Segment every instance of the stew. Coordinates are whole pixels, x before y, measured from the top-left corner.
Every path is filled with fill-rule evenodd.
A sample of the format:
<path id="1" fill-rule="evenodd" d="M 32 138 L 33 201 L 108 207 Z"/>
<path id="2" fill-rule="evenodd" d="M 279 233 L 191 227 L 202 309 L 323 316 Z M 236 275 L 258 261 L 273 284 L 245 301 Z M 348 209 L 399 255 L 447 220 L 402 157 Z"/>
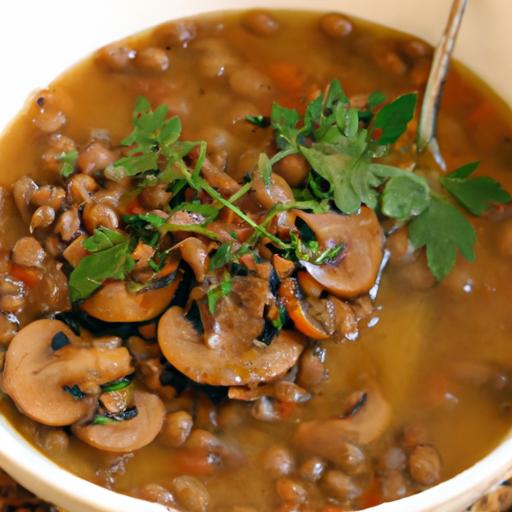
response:
<path id="1" fill-rule="evenodd" d="M 189 512 L 334 511 L 363 508 L 417 493 L 469 467 L 498 444 L 512 424 L 512 348 L 510 343 L 512 287 L 512 172 L 512 119 L 507 107 L 459 64 L 451 71 L 441 109 L 439 139 L 448 170 L 440 170 L 428 153 L 415 153 L 416 116 L 432 58 L 432 48 L 418 39 L 336 14 L 252 11 L 218 14 L 171 22 L 101 49 L 35 95 L 0 140 L 0 332 L 2 375 L 1 411 L 36 448 L 73 473 L 113 490 Z"/>

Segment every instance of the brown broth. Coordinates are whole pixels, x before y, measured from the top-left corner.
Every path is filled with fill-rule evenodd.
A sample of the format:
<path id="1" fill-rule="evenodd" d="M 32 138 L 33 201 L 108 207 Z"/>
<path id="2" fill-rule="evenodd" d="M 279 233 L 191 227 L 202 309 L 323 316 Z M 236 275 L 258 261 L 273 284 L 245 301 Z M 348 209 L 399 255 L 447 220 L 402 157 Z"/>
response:
<path id="1" fill-rule="evenodd" d="M 250 505 L 259 510 L 274 510 L 278 503 L 271 479 L 261 465 L 261 452 L 274 442 L 287 444 L 299 420 L 337 416 L 342 399 L 367 375 L 375 376 L 393 409 L 393 424 L 384 438 L 369 450 L 371 456 L 391 442 L 403 425 L 416 420 L 426 426 L 443 459 L 443 479 L 449 478 L 477 461 L 495 447 L 509 430 L 512 417 L 502 411 L 496 398 L 483 387 L 463 383 L 447 390 L 454 396 L 432 406 L 432 396 L 448 365 L 468 360 L 496 364 L 506 370 L 512 370 L 511 328 L 512 266 L 495 248 L 503 223 L 484 218 L 473 221 L 479 235 L 476 263 L 460 262 L 446 282 L 430 289 L 415 289 L 403 268 L 391 267 L 385 270 L 376 303 L 378 307 L 357 341 L 334 345 L 326 343 L 329 378 L 310 402 L 294 410 L 287 422 L 259 423 L 241 411 L 242 425 L 224 430 L 223 437 L 238 442 L 247 459 L 242 468 L 203 478 L 213 500 L 212 510 L 227 511 L 234 505 Z M 348 95 L 380 90 L 390 96 L 419 88 L 414 82 L 413 59 L 403 58 L 406 65 L 403 75 L 385 71 L 375 58 L 375 52 L 383 48 L 395 49 L 411 37 L 355 20 L 353 34 L 340 41 L 329 40 L 317 28 L 318 14 L 275 12 L 282 29 L 270 39 L 253 37 L 240 26 L 240 14 L 226 14 L 198 18 L 202 34 L 186 48 L 170 49 L 170 70 L 161 74 L 111 73 L 89 58 L 58 78 L 50 87 L 65 97 L 68 123 L 63 132 L 80 144 L 87 142 L 91 128 L 107 129 L 116 144 L 130 131 L 132 105 L 137 95 L 146 94 L 154 104 L 178 97 L 188 104 L 188 112 L 182 116 L 185 138 L 202 138 L 206 128 L 222 128 L 234 136 L 229 155 L 229 169 L 233 174 L 238 156 L 248 148 L 261 149 L 265 141 L 256 130 L 230 124 L 229 114 L 235 103 L 246 103 L 231 92 L 226 80 L 203 78 L 197 69 L 197 43 L 206 37 L 222 38 L 244 61 L 265 72 L 275 62 L 295 63 L 303 73 L 306 85 L 323 85 L 333 78 L 339 78 Z M 481 172 L 499 180 L 508 190 L 512 190 L 512 119 L 509 109 L 461 65 L 456 65 L 450 74 L 441 113 L 439 133 L 442 149 L 450 169 L 476 159 L 482 161 Z M 118 457 L 101 453 L 72 437 L 67 451 L 50 455 L 54 461 L 78 475 L 124 493 L 153 482 L 165 485 L 180 472 L 175 465 L 175 451 L 154 443 L 126 457 L 118 474 L 112 475 L 106 471 Z M 45 137 L 34 127 L 28 111 L 22 114 L 0 140 L 0 183 L 8 185 L 24 173 L 44 180 L 52 177 L 41 173 L 39 159 L 45 148 Z M 0 225 L 0 248 L 9 249 L 26 230 L 9 201 Z M 5 396 L 0 403 L 1 411 L 36 445 L 34 429 Z M 127 40 L 135 50 L 156 44 L 150 31 Z M 269 113 L 269 101 L 252 102 L 260 112 Z M 283 102 L 287 92 L 279 90 L 276 99 Z M 319 492 L 315 485 L 310 487 L 311 497 Z"/>

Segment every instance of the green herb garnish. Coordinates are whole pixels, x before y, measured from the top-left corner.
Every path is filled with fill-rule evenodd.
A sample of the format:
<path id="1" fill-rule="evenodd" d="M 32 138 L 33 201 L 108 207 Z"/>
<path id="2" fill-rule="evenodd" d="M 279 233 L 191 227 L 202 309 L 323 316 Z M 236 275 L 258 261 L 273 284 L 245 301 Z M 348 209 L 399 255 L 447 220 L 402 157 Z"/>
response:
<path id="1" fill-rule="evenodd" d="M 133 269 L 135 262 L 131 255 L 129 238 L 119 232 L 103 227 L 96 229 L 93 235 L 81 243 L 91 254 L 83 258 L 78 265 L 71 273 L 69 279 L 69 288 L 71 301 L 75 302 L 86 298 L 102 285 L 105 280 L 110 279 L 122 280 Z"/>
<path id="2" fill-rule="evenodd" d="M 62 163 L 60 170 L 60 174 L 66 179 L 70 177 L 73 173 L 75 169 L 76 162 L 78 158 L 78 150 L 71 150 L 73 151 L 65 152 L 61 153 L 57 159 Z"/>
<path id="3" fill-rule="evenodd" d="M 128 375 L 130 376 L 123 377 L 117 380 L 101 385 L 101 389 L 105 392 L 109 392 L 118 391 L 126 388 L 132 383 L 133 379 L 133 375 Z"/>
<path id="4" fill-rule="evenodd" d="M 417 93 L 409 93 L 399 97 L 392 102 L 384 106 L 378 113 L 375 118 L 374 125 L 374 130 L 379 130 L 378 139 L 379 143 L 383 145 L 391 144 L 395 143 L 406 130 L 408 124 L 414 117 L 417 101 Z"/>
<path id="5" fill-rule="evenodd" d="M 137 416 L 138 412 L 136 406 L 129 408 L 122 412 L 118 413 L 107 413 L 100 415 L 96 415 L 93 419 L 91 423 L 94 425 L 109 425 L 124 421 L 130 420 Z"/>
<path id="6" fill-rule="evenodd" d="M 386 100 L 381 92 L 369 96 L 367 111 L 358 111 L 351 106 L 338 81 L 333 81 L 324 97 L 317 98 L 309 104 L 302 118 L 297 111 L 274 105 L 271 120 L 279 152 L 269 160 L 272 165 L 289 154 L 301 154 L 311 166 L 306 188 L 295 192 L 297 200 L 331 201 L 342 214 L 355 214 L 363 204 L 403 223 L 409 223 L 409 236 L 415 248 L 426 247 L 428 266 L 438 281 L 445 277 L 454 265 L 457 249 L 468 260 L 473 261 L 476 235 L 471 224 L 454 206 L 434 194 L 430 182 L 412 169 L 403 169 L 374 161 L 388 155 L 391 146 L 406 132 L 408 124 L 414 117 L 417 101 L 417 93 L 405 94 L 384 106 L 375 114 L 375 109 Z M 477 165 L 470 164 L 450 174 L 439 178 L 441 184 L 466 210 L 475 215 L 482 215 L 491 205 L 510 202 L 512 198 L 495 180 L 487 177 L 471 177 Z M 287 253 L 290 257 L 305 258 L 317 262 L 335 259 L 342 251 L 341 247 L 327 254 L 320 253 L 314 242 L 306 242 L 296 237 Z"/>
<path id="7" fill-rule="evenodd" d="M 249 115 L 244 119 L 250 123 L 255 125 L 261 128 L 265 128 L 269 126 L 270 126 L 271 122 L 270 118 L 266 116 L 260 115 Z"/>
<path id="8" fill-rule="evenodd" d="M 415 248 L 425 247 L 429 267 L 436 279 L 440 281 L 451 271 L 456 261 L 457 249 L 468 261 L 475 261 L 474 245 L 476 241 L 476 234 L 471 224 L 459 210 L 449 203 L 437 197 L 432 197 L 429 207 L 420 215 L 411 221 L 408 228 L 410 240 Z"/>
<path id="9" fill-rule="evenodd" d="M 474 215 L 479 216 L 486 212 L 494 204 L 504 204 L 510 202 L 512 198 L 508 192 L 504 190 L 498 182 L 490 177 L 484 176 L 472 177 L 473 174 L 479 166 L 479 162 L 474 162 L 465 165 L 445 176 L 440 176 L 440 181 L 443 187 L 467 210 Z"/>
<path id="10" fill-rule="evenodd" d="M 231 276 L 226 271 L 223 275 L 222 281 L 216 286 L 212 288 L 208 291 L 207 296 L 208 308 L 211 314 L 215 314 L 217 307 L 218 302 L 224 297 L 228 296 L 232 290 L 232 281 Z"/>

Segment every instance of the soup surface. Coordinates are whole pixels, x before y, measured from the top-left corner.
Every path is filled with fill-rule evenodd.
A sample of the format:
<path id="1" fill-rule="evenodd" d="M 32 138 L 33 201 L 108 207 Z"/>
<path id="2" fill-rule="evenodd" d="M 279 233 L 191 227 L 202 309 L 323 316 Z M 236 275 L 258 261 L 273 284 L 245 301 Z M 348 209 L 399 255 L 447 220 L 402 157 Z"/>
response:
<path id="1" fill-rule="evenodd" d="M 37 94 L 0 140 L 0 335 L 3 365 L 1 410 L 38 449 L 71 472 L 111 489 L 190 512 L 312 511 L 331 512 L 366 507 L 416 493 L 462 471 L 494 448 L 511 426 L 512 217 L 507 190 L 512 190 L 512 127 L 508 108 L 458 66 L 450 72 L 440 116 L 439 139 L 449 172 L 475 160 L 482 163 L 473 176 L 471 166 L 452 176 L 439 169 L 427 153 L 416 155 L 414 109 L 426 83 L 433 49 L 415 38 L 337 15 L 261 11 L 210 16 L 163 25 L 100 50 Z"/>

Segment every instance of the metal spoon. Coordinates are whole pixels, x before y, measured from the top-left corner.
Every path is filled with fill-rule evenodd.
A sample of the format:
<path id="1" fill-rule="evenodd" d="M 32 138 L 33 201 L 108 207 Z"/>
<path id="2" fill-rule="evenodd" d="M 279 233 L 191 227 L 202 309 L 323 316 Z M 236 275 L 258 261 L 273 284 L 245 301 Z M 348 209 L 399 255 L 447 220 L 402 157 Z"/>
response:
<path id="1" fill-rule="evenodd" d="M 446 164 L 441 154 L 439 145 L 436 139 L 438 115 L 441 100 L 454 48 L 468 0 L 454 0 L 445 30 L 435 51 L 429 77 L 426 88 L 420 115 L 417 137 L 417 148 L 419 153 L 429 147 L 437 163 L 442 169 L 446 171 Z"/>

